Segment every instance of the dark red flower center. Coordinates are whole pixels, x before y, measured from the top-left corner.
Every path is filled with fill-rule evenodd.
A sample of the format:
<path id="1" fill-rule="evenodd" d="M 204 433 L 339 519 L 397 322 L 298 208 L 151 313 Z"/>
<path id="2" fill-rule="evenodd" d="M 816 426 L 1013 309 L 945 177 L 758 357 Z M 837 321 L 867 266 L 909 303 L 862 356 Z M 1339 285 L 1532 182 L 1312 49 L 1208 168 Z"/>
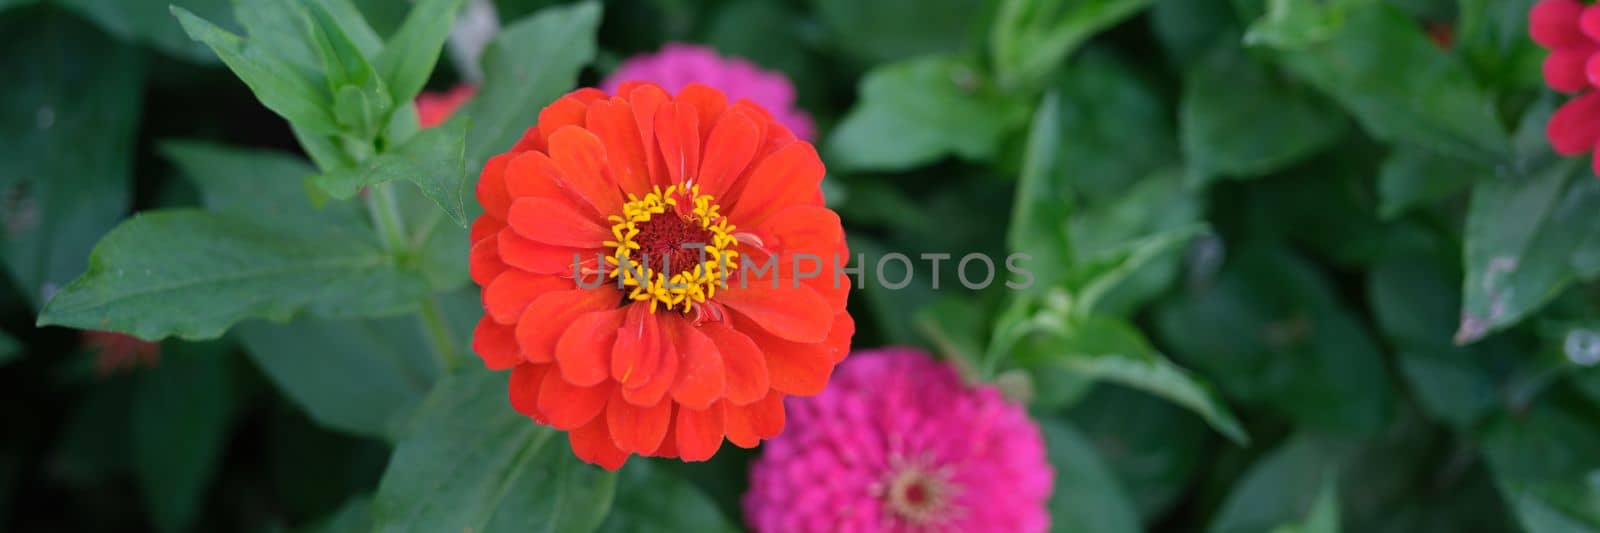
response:
<path id="1" fill-rule="evenodd" d="M 897 517 L 911 524 L 926 524 L 939 521 L 948 515 L 952 488 L 946 480 L 936 473 L 919 467 L 904 467 L 890 476 L 884 496 L 884 506 Z"/>
<path id="2" fill-rule="evenodd" d="M 636 225 L 640 232 L 633 240 L 641 246 L 634 256 L 653 270 L 671 276 L 691 270 L 704 259 L 703 247 L 713 244 L 713 234 L 694 222 L 668 211 Z"/>

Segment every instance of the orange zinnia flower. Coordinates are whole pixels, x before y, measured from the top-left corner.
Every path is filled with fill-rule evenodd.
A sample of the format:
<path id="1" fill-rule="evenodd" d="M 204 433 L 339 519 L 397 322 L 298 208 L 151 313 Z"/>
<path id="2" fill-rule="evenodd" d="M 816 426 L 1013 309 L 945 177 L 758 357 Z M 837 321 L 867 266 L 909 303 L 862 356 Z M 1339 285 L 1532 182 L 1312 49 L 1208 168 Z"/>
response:
<path id="1" fill-rule="evenodd" d="M 784 425 L 783 396 L 818 394 L 848 350 L 855 325 L 846 310 L 849 276 L 828 268 L 844 264 L 849 256 L 838 216 L 824 206 L 820 185 L 825 170 L 812 145 L 797 138 L 759 106 L 744 100 L 729 105 L 721 91 L 693 84 L 674 96 L 652 83 L 623 83 L 613 97 L 595 89 L 581 89 L 554 101 L 510 151 L 487 161 L 476 190 L 486 213 L 472 225 L 471 275 L 482 288 L 486 314 L 474 333 L 474 349 L 490 369 L 512 369 L 509 398 L 514 407 L 538 422 L 566 431 L 576 456 L 609 469 L 619 468 L 631 454 L 706 461 L 719 449 L 724 438 L 747 449 L 779 433 Z"/>

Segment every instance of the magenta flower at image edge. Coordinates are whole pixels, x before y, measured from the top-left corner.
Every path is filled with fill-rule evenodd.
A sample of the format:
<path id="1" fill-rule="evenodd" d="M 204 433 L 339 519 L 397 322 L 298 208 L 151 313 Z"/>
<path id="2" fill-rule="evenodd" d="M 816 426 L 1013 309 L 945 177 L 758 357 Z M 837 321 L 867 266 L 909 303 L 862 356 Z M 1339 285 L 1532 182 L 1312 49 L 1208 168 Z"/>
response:
<path id="1" fill-rule="evenodd" d="M 1557 110 L 1548 123 L 1546 133 L 1554 150 L 1564 156 L 1580 156 L 1594 151 L 1600 143 L 1600 5 L 1586 5 L 1576 0 L 1542 0 L 1533 7 L 1529 17 L 1529 34 L 1533 40 L 1550 51 L 1543 64 L 1543 73 L 1547 86 L 1559 92 L 1576 95 Z M 1594 172 L 1600 176 L 1600 158 L 1596 158 Z"/>
<path id="2" fill-rule="evenodd" d="M 788 419 L 786 431 L 766 444 L 751 470 L 752 485 L 743 502 L 747 522 L 757 531 L 894 531 L 925 528 L 961 531 L 1031 532 L 1049 529 L 1047 506 L 1055 478 L 1039 428 L 1021 406 L 1006 400 L 995 387 L 969 387 L 953 368 L 913 348 L 856 351 L 843 363 L 822 395 L 787 399 Z"/>
<path id="3" fill-rule="evenodd" d="M 790 129 L 797 138 L 808 141 L 814 140 L 814 125 L 809 115 L 796 106 L 796 90 L 787 76 L 780 72 L 765 70 L 744 59 L 719 55 L 717 51 L 709 47 L 683 43 L 667 43 L 658 53 L 636 55 L 626 60 L 607 77 L 601 88 L 608 93 L 614 93 L 619 84 L 625 81 L 646 81 L 656 83 L 673 94 L 691 83 L 699 83 L 718 89 L 726 94 L 730 103 L 746 98 L 768 110 L 776 121 Z"/>

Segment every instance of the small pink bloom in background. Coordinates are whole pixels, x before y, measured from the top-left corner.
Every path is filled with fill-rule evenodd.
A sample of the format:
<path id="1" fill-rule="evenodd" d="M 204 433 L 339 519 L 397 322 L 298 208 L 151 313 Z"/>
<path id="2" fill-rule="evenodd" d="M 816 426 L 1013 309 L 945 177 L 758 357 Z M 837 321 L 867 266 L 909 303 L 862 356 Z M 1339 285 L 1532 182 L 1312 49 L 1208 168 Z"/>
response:
<path id="1" fill-rule="evenodd" d="M 723 57 L 710 47 L 680 43 L 668 43 L 658 53 L 634 56 L 623 62 L 601 85 L 607 93 L 614 93 L 621 82 L 628 81 L 644 81 L 653 82 L 674 93 L 691 83 L 701 83 L 724 92 L 731 103 L 741 99 L 748 99 L 772 113 L 775 120 L 788 128 L 798 139 L 813 141 L 814 127 L 809 115 L 796 106 L 796 92 L 790 80 L 781 72 L 764 70 L 748 61 L 737 57 Z"/>
<path id="2" fill-rule="evenodd" d="M 471 85 L 459 85 L 449 90 L 441 92 L 425 92 L 417 96 L 415 101 L 420 127 L 429 128 L 443 124 L 452 114 L 475 95 L 477 88 Z"/>
<path id="3" fill-rule="evenodd" d="M 142 367 L 154 367 L 159 363 L 160 344 L 144 341 L 132 336 L 108 331 L 84 331 L 82 335 L 84 343 L 89 347 L 94 357 L 96 374 L 102 378 L 111 376 L 122 371 L 130 371 Z"/>
<path id="4" fill-rule="evenodd" d="M 993 387 L 969 387 L 952 367 L 917 349 L 893 348 L 856 352 L 839 367 L 827 389 L 815 398 L 788 398 L 787 431 L 767 443 L 751 469 L 752 485 L 743 502 L 748 523 L 758 532 L 829 531 L 907 531 L 912 530 L 1022 532 L 1046 531 L 1050 525 L 1046 505 L 1055 479 L 1040 429 L 1021 406 L 1007 400 Z"/>
<path id="5" fill-rule="evenodd" d="M 1547 85 L 1559 92 L 1578 95 L 1555 112 L 1547 126 L 1547 135 L 1555 151 L 1565 156 L 1579 156 L 1594 151 L 1600 143 L 1600 98 L 1595 90 L 1600 87 L 1600 5 L 1586 5 L 1576 0 L 1542 0 L 1532 8 L 1529 19 L 1529 33 L 1533 40 L 1550 51 L 1543 64 L 1543 73 Z M 1600 176 L 1600 158 L 1595 158 L 1595 173 Z"/>

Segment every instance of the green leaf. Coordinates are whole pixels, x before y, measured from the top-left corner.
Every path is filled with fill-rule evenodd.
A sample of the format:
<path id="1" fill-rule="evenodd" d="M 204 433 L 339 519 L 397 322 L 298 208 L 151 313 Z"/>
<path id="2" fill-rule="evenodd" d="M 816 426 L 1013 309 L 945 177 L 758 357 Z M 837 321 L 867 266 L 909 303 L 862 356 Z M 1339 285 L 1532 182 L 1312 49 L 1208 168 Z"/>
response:
<path id="1" fill-rule="evenodd" d="M 1059 135 L 1054 156 L 1059 165 L 1051 173 L 1061 175 L 1073 194 L 1082 198 L 1087 205 L 1111 201 L 1121 196 L 1136 181 L 1177 162 L 1178 154 L 1172 109 L 1150 82 L 1142 78 L 1129 61 L 1103 48 L 1090 48 L 1063 68 L 1053 85 L 1060 98 L 1059 130 L 1071 135 Z M 1158 6 L 1185 4 L 1189 2 L 1160 2 Z"/>
<path id="2" fill-rule="evenodd" d="M 125 0 L 55 0 L 56 4 L 72 9 L 122 39 L 151 45 L 167 54 L 189 61 L 213 65 L 218 59 L 205 45 L 192 41 L 184 32 L 182 27 L 174 22 L 167 11 L 160 8 L 167 4 L 177 5 L 211 20 L 225 20 L 231 12 L 231 3 L 226 0 L 170 0 L 166 2 L 133 2 Z"/>
<path id="3" fill-rule="evenodd" d="M 1295 521 L 1311 514 L 1333 485 L 1331 477 L 1339 463 L 1326 449 L 1305 435 L 1296 435 L 1251 466 L 1233 486 L 1221 508 L 1212 519 L 1207 529 L 1210 533 L 1251 533 L 1271 530 L 1278 525 Z"/>
<path id="4" fill-rule="evenodd" d="M 945 359 L 955 361 L 969 368 L 977 368 L 985 346 L 987 317 L 982 308 L 970 299 L 953 296 L 945 296 L 932 304 L 916 310 L 914 322 L 920 332 L 936 346 L 936 351 Z"/>
<path id="5" fill-rule="evenodd" d="M 23 355 L 23 347 L 18 340 L 2 331 L 0 331 L 0 367 L 4 367 L 7 364 L 19 358 Z"/>
<path id="6" fill-rule="evenodd" d="M 1065 225 L 1072 208 L 1072 199 L 1066 185 L 1060 177 L 1056 149 L 1061 143 L 1061 127 L 1058 117 L 1059 98 L 1053 92 L 1046 95 L 1038 107 L 1028 136 L 1022 171 L 1017 183 L 1015 200 L 1007 235 L 1008 249 L 1017 254 L 1026 254 L 1030 270 L 1036 278 L 1030 290 L 1035 293 L 1041 293 L 1059 284 L 1072 260 L 1072 251 Z"/>
<path id="7" fill-rule="evenodd" d="M 1008 87 L 1025 87 L 1035 84 L 1060 65 L 1071 52 L 1095 34 L 1133 16 L 1152 4 L 1155 0 L 1087 0 L 1076 2 L 1058 2 L 1047 0 L 1003 0 L 990 33 L 991 60 L 998 72 L 1001 85 Z"/>
<path id="8" fill-rule="evenodd" d="M 368 139 L 374 136 L 396 104 L 383 80 L 372 66 L 364 52 L 350 37 L 339 18 L 334 16 L 326 5 L 310 0 L 301 0 L 310 19 L 308 26 L 309 37 L 319 55 L 334 102 L 334 117 L 345 130 L 355 133 L 360 139 Z M 356 17 L 360 25 L 366 25 L 357 12 Z"/>
<path id="9" fill-rule="evenodd" d="M 236 327 L 237 336 L 256 365 L 282 393 L 308 413 L 319 424 L 340 431 L 379 438 L 390 437 L 427 392 L 438 371 L 414 318 L 354 320 L 333 320 L 305 317 L 285 325 L 253 320 Z"/>
<path id="10" fill-rule="evenodd" d="M 1192 241 L 1185 232 L 1198 231 L 1204 208 L 1201 196 L 1185 186 L 1178 171 L 1167 171 L 1154 174 L 1132 184 L 1118 197 L 1087 206 L 1072 216 L 1068 229 L 1075 256 L 1092 265 L 1107 257 L 1128 263 L 1116 278 L 1107 278 L 1108 288 L 1095 297 L 1091 310 L 1097 313 L 1125 316 L 1135 312 L 1144 304 L 1168 289 L 1178 276 L 1184 253 L 1192 246 L 1184 246 Z M 1143 252 L 1135 248 L 1140 242 L 1148 246 Z"/>
<path id="11" fill-rule="evenodd" d="M 1054 489 L 1048 504 L 1053 531 L 1141 532 L 1139 516 L 1114 475 L 1106 465 L 1093 445 L 1078 431 L 1067 422 L 1055 419 L 1043 419 L 1038 422 L 1045 438 L 1050 463 L 1056 471 Z"/>
<path id="12" fill-rule="evenodd" d="M 1156 520 L 1181 501 L 1192 480 L 1215 461 L 1210 449 L 1211 435 L 1205 423 L 1174 404 L 1123 386 L 1103 384 L 1069 410 L 1069 417 L 1091 438 L 1109 467 L 1114 471 L 1142 516 L 1148 521 Z"/>
<path id="13" fill-rule="evenodd" d="M 327 517 L 310 527 L 303 530 L 304 533 L 370 533 L 373 529 L 372 506 L 371 498 L 367 495 L 358 495 L 350 499 L 333 514 Z"/>
<path id="14" fill-rule="evenodd" d="M 1600 432 L 1595 429 L 1590 411 L 1574 412 L 1556 405 L 1544 405 L 1518 418 L 1504 418 L 1489 429 L 1483 444 L 1489 463 L 1502 492 L 1515 511 L 1522 526 L 1530 533 L 1600 531 L 1600 484 L 1595 476 L 1596 465 L 1600 465 Z"/>
<path id="15" fill-rule="evenodd" d="M 1274 0 L 1269 13 L 1250 28 L 1253 42 L 1275 48 L 1277 58 L 1290 72 L 1329 95 L 1349 110 L 1372 136 L 1389 142 L 1413 144 L 1457 157 L 1494 165 L 1507 159 L 1510 142 L 1495 112 L 1495 103 L 1490 94 L 1476 84 L 1465 65 L 1442 50 L 1424 35 L 1419 26 L 1387 2 L 1356 1 L 1316 2 L 1309 0 Z M 1265 35 L 1297 35 L 1294 39 L 1267 39 Z"/>
<path id="16" fill-rule="evenodd" d="M 1600 228 L 1600 219 L 1593 216 L 1600 207 L 1600 182 L 1585 178 L 1587 171 L 1577 160 L 1563 159 L 1526 176 L 1488 180 L 1475 185 L 1466 224 L 1464 304 L 1455 341 L 1465 345 L 1513 324 L 1545 304 L 1576 278 L 1590 278 L 1600 273 L 1586 255 L 1587 244 Z"/>
<path id="17" fill-rule="evenodd" d="M 214 473 L 220 465 L 237 404 L 230 346 L 222 343 L 191 344 L 165 343 L 160 365 L 140 373 L 133 396 L 131 413 L 132 443 L 137 479 L 158 530 L 166 532 L 187 531 L 197 517 Z"/>
<path id="18" fill-rule="evenodd" d="M 509 149 L 520 137 L 525 129 L 536 122 L 539 111 L 575 85 L 579 71 L 593 60 L 596 48 L 595 35 L 601 16 L 601 5 L 590 0 L 579 4 L 546 8 L 531 17 L 513 23 L 500 32 L 485 50 L 481 60 L 486 79 L 476 95 L 458 115 L 472 118 L 472 126 L 467 136 L 466 168 L 477 169 L 492 155 Z"/>
<path id="19" fill-rule="evenodd" d="M 622 533 L 669 532 L 691 531 L 699 533 L 736 532 L 740 529 L 725 516 L 712 500 L 696 486 L 648 460 L 630 461 L 619 473 L 613 509 L 597 531 Z"/>
<path id="20" fill-rule="evenodd" d="M 523 531 L 586 532 L 598 526 L 610 509 L 617 476 L 579 461 L 568 446 L 564 433 L 533 422 L 513 409 L 507 401 L 507 374 L 473 370 L 442 379 L 421 405 L 406 434 L 399 441 L 373 503 L 377 532 L 417 531 L 426 532 L 471 530 L 476 533 Z"/>
<path id="21" fill-rule="evenodd" d="M 829 41 L 853 58 L 867 64 L 901 60 L 925 54 L 958 52 L 968 44 L 978 44 L 980 37 L 972 30 L 982 27 L 973 23 L 984 18 L 986 2 L 979 0 L 880 0 L 866 3 L 850 0 L 809 0 L 823 26 L 831 35 Z"/>
<path id="22" fill-rule="evenodd" d="M 836 128 L 827 143 L 830 164 L 844 169 L 885 171 L 902 170 L 932 162 L 951 153 L 970 160 L 984 161 L 994 156 L 1004 135 L 1025 122 L 1027 106 L 1000 93 L 972 67 L 953 57 L 931 56 L 876 67 L 865 75 L 859 86 L 859 101 Z"/>
<path id="23" fill-rule="evenodd" d="M 1543 82 L 1541 66 L 1547 51 L 1528 38 L 1528 16 L 1536 0 L 1459 0 L 1459 21 L 1455 28 L 1456 48 L 1476 74 L 1477 79 L 1490 86 L 1523 89 L 1540 88 Z"/>
<path id="24" fill-rule="evenodd" d="M 1380 351 L 1356 317 L 1340 305 L 1330 284 L 1305 261 L 1278 247 L 1245 246 L 1230 250 L 1228 261 L 1218 278 L 1197 283 L 1185 294 L 1157 307 L 1154 317 L 1157 332 L 1176 357 L 1214 379 L 1230 398 L 1281 413 L 1304 426 L 1330 431 L 1369 434 L 1382 428 L 1390 407 L 1389 378 Z"/>
<path id="25" fill-rule="evenodd" d="M 424 293 L 426 284 L 416 274 L 399 269 L 368 235 L 358 236 L 329 232 L 321 235 L 224 214 L 188 209 L 175 209 L 142 214 L 117 227 L 98 244 L 90 260 L 89 271 L 57 294 L 42 311 L 38 324 L 117 331 L 150 340 L 171 336 L 197 340 L 218 337 L 234 323 L 249 318 L 265 318 L 282 321 L 303 310 L 327 317 L 348 317 L 392 314 L 409 310 Z"/>
<path id="26" fill-rule="evenodd" d="M 415 183 L 427 197 L 435 202 L 457 224 L 463 227 L 467 224 L 464 196 L 466 181 L 464 161 L 468 120 L 453 120 L 442 126 L 423 130 L 395 149 L 367 159 L 355 167 L 336 170 L 318 177 L 314 181 L 333 198 L 350 199 L 364 187 L 403 179 Z"/>
<path id="27" fill-rule="evenodd" d="M 1344 134 L 1347 124 L 1342 114 L 1322 98 L 1304 87 L 1284 80 L 1271 69 L 1249 56 L 1234 43 L 1223 43 L 1186 71 L 1179 120 L 1184 155 L 1191 168 L 1191 179 L 1204 183 L 1223 177 L 1248 178 L 1272 173 L 1330 146 Z"/>
<path id="28" fill-rule="evenodd" d="M 1181 2 L 1158 2 L 1151 8 L 1150 25 L 1153 33 L 1174 65 L 1185 65 L 1197 62 L 1222 41 L 1237 39 L 1241 30 L 1235 11 L 1229 0 L 1192 0 Z"/>
<path id="29" fill-rule="evenodd" d="M 1249 439 L 1226 405 L 1205 382 L 1169 361 L 1150 346 L 1141 333 L 1131 325 L 1120 320 L 1100 317 L 1090 317 L 1086 321 L 1068 326 L 1066 331 L 1056 332 L 1055 343 L 1059 352 L 1049 362 L 1090 378 L 1117 383 L 1162 397 L 1199 415 L 1220 433 L 1239 444 L 1247 444 Z"/>
<path id="30" fill-rule="evenodd" d="M 306 196 L 302 181 L 316 172 L 303 159 L 283 152 L 239 148 L 193 140 L 167 140 L 160 143 L 160 150 L 200 192 L 202 204 L 210 210 L 283 225 L 295 226 L 309 230 L 325 231 L 331 226 L 349 226 L 358 228 L 365 225 L 363 212 L 354 205 L 335 204 L 321 210 L 312 207 Z"/>
<path id="31" fill-rule="evenodd" d="M 35 15 L 11 14 L 0 21 L 0 66 L 10 79 L 0 98 L 0 188 L 0 258 L 23 299 L 34 309 L 83 271 L 94 243 L 126 215 L 130 205 L 135 142 L 142 96 L 143 64 L 139 50 L 121 45 L 71 16 L 43 10 Z"/>
<path id="32" fill-rule="evenodd" d="M 1380 215 L 1386 219 L 1393 219 L 1410 210 L 1423 207 L 1456 194 L 1479 180 L 1495 175 L 1492 168 L 1425 149 L 1406 145 L 1399 145 L 1384 161 L 1378 177 L 1378 189 L 1380 197 Z"/>
<path id="33" fill-rule="evenodd" d="M 452 25 L 462 4 L 463 0 L 423 0 L 414 6 L 401 26 L 374 61 L 374 66 L 395 99 L 402 102 L 410 101 L 421 91 L 431 75 Z"/>
<path id="34" fill-rule="evenodd" d="M 1293 524 L 1283 525 L 1273 529 L 1273 533 L 1336 533 L 1340 532 L 1339 503 L 1337 485 L 1333 480 L 1331 475 L 1324 479 L 1323 486 L 1304 521 Z"/>
<path id="35" fill-rule="evenodd" d="M 296 126 L 311 132 L 332 135 L 341 131 L 332 114 L 331 94 L 319 85 L 323 80 L 309 77 L 303 64 L 306 59 L 285 55 L 296 48 L 274 46 L 281 41 L 268 40 L 256 43 L 258 32 L 252 31 L 249 40 L 229 32 L 178 6 L 170 8 L 191 38 L 204 43 L 249 87 L 261 103 Z M 256 19 L 246 14 L 255 12 L 241 6 L 238 18 L 249 28 Z M 289 28 L 298 26 L 291 20 Z"/>
<path id="36" fill-rule="evenodd" d="M 1124 241 L 1090 255 L 1086 254 L 1077 264 L 1073 265 L 1067 283 L 1072 292 L 1071 313 L 1073 317 L 1082 318 L 1100 311 L 1105 298 L 1148 265 L 1159 259 L 1166 258 L 1193 239 L 1208 232 L 1207 225 L 1195 223 Z"/>

